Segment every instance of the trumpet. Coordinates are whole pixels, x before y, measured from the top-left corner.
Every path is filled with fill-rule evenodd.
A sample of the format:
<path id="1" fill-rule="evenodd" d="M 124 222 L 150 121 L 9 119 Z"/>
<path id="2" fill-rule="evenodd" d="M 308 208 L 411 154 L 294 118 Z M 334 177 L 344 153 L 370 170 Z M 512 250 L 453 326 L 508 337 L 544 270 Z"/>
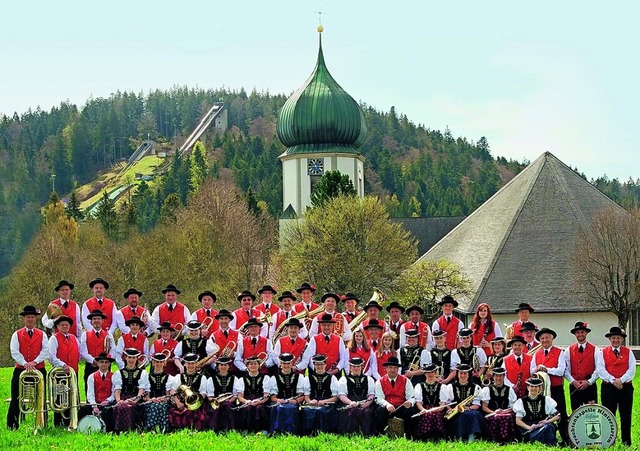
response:
<path id="1" fill-rule="evenodd" d="M 224 393 L 216 397 L 211 400 L 210 404 L 213 410 L 217 410 L 223 402 L 230 400 L 234 396 L 233 393 L 229 392 L 230 393 Z"/>
<path id="2" fill-rule="evenodd" d="M 367 312 L 363 309 L 349 324 L 349 328 L 352 332 L 359 327 L 361 323 L 365 320 L 367 316 Z M 369 302 L 375 301 L 382 305 L 387 298 L 384 292 L 376 287 L 373 287 L 373 294 Z"/>
<path id="3" fill-rule="evenodd" d="M 212 317 L 205 317 L 201 323 L 201 330 L 208 332 L 213 324 L 214 322 L 214 318 Z"/>
<path id="4" fill-rule="evenodd" d="M 448 413 L 447 413 L 444 418 L 448 420 L 452 418 L 457 414 L 464 411 L 464 410 L 478 395 L 474 393 L 468 397 L 463 400 Z"/>
<path id="5" fill-rule="evenodd" d="M 224 348 L 222 350 L 220 354 L 220 357 L 232 357 L 235 351 L 237 344 L 236 342 L 232 341 L 228 341 Z"/>
<path id="6" fill-rule="evenodd" d="M 68 374 L 62 367 L 55 367 L 49 372 L 48 376 L 49 392 L 49 406 L 54 412 L 59 413 L 66 419 L 70 419 L 69 428 L 73 430 L 77 429 L 78 423 L 78 392 L 77 375 L 71 367 Z M 67 410 L 70 410 L 69 418 L 64 415 Z"/>
<path id="7" fill-rule="evenodd" d="M 542 344 L 538 344 L 526 353 L 533 356 L 538 350 L 542 348 Z"/>
<path id="8" fill-rule="evenodd" d="M 38 429 L 46 427 L 45 388 L 45 381 L 43 375 L 36 369 L 22 371 L 20 375 L 19 380 L 19 391 L 18 395 L 19 409 L 22 414 L 26 414 L 35 413 L 34 435 Z"/>

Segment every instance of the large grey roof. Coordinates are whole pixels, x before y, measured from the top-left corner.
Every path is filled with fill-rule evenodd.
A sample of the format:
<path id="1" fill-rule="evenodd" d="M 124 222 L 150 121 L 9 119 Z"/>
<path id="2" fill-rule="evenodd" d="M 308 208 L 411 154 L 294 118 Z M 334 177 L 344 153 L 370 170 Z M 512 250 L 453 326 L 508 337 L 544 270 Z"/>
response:
<path id="1" fill-rule="evenodd" d="M 584 300 L 577 298 L 574 293 L 574 274 L 571 261 L 579 232 L 588 228 L 594 215 L 601 209 L 616 204 L 549 152 L 543 154 L 468 217 L 419 259 L 446 259 L 459 264 L 472 283 L 472 295 L 467 299 L 460 299 L 459 310 L 470 313 L 482 302 L 487 302 L 495 313 L 512 312 L 520 302 L 529 302 L 540 312 L 578 311 L 585 308 Z"/>
<path id="2" fill-rule="evenodd" d="M 445 236 L 466 217 L 464 216 L 455 216 L 451 217 L 418 217 L 392 218 L 392 221 L 401 223 L 406 230 L 418 241 L 418 255 L 422 255 Z"/>

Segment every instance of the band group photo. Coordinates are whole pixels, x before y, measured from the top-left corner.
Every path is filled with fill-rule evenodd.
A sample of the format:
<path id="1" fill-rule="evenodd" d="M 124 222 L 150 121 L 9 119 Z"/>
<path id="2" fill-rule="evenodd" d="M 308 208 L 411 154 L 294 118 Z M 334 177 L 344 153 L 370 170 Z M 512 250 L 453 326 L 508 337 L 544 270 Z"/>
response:
<path id="1" fill-rule="evenodd" d="M 141 302 L 143 293 L 132 287 L 124 293 L 120 308 L 108 297 L 109 283 L 98 277 L 88 284 L 94 295 L 80 304 L 71 299 L 74 284 L 63 279 L 53 288 L 58 297 L 42 311 L 29 304 L 18 313 L 25 324 L 11 336 L 10 349 L 15 365 L 6 427 L 16 430 L 25 415 L 34 415 L 36 429 L 49 426 L 48 413 L 53 412 L 53 426 L 82 432 L 171 431 L 186 429 L 203 431 L 309 435 L 325 433 L 402 436 L 419 441 L 455 440 L 469 442 L 480 439 L 503 444 L 517 442 L 570 446 L 569 414 L 586 405 L 601 405 L 620 418 L 621 443 L 630 446 L 635 356 L 624 343 L 626 331 L 614 325 L 605 336 L 610 344 L 601 348 L 589 342 L 590 327 L 585 321 L 566 326 L 576 341 L 565 349 L 553 345 L 558 332 L 530 321 L 534 308 L 525 302 L 514 307 L 514 321 L 502 332 L 487 303 L 480 304 L 468 326 L 453 314 L 458 302 L 451 296 L 443 296 L 438 303 L 442 313 L 430 324 L 423 321 L 424 311 L 418 304 L 406 307 L 388 299 L 378 288 L 368 302 L 362 302 L 353 294 L 317 293 L 314 285 L 304 282 L 296 289 L 279 293 L 272 285 L 263 285 L 255 294 L 245 289 L 237 295 L 238 309 L 216 309 L 217 295 L 207 290 L 198 295 L 199 308 L 192 313 L 180 299 L 181 290 L 171 284 L 161 290 L 165 300 L 151 311 Z"/>

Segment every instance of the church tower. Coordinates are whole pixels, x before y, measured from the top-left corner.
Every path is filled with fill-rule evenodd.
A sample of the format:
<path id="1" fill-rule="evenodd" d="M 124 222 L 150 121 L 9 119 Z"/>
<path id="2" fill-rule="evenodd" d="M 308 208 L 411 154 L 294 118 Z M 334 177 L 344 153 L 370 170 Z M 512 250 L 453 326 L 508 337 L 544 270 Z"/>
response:
<path id="1" fill-rule="evenodd" d="M 287 148 L 285 152 L 279 156 L 283 166 L 283 220 L 303 217 L 315 185 L 326 171 L 338 171 L 349 176 L 359 196 L 364 197 L 364 158 L 358 150 L 366 138 L 367 128 L 365 117 L 359 105 L 332 77 L 325 64 L 321 39 L 323 27 L 319 24 L 319 49 L 317 61 L 314 71 L 304 84 L 287 100 L 279 114 L 277 125 L 277 136 Z"/>

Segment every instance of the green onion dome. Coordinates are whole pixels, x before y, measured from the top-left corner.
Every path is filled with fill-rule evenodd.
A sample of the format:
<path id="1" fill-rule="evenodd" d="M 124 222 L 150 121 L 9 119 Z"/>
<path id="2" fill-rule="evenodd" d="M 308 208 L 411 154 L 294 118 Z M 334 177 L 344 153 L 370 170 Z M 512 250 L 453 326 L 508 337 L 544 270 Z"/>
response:
<path id="1" fill-rule="evenodd" d="M 359 105 L 333 78 L 326 67 L 323 55 L 320 35 L 319 51 L 316 67 L 305 83 L 288 99 L 280 112 L 277 125 L 277 136 L 288 149 L 282 156 L 294 154 L 325 152 L 358 153 L 357 148 L 361 146 L 366 138 L 367 128 L 365 117 Z"/>

